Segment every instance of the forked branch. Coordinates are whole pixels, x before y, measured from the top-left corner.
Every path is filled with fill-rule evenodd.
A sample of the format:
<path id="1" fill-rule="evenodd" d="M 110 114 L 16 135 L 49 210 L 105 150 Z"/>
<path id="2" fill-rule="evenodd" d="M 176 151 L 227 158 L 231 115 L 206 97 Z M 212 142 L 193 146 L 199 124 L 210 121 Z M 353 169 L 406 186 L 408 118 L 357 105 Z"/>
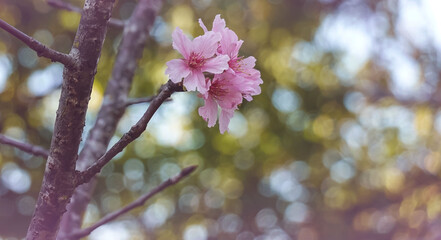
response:
<path id="1" fill-rule="evenodd" d="M 38 56 L 41 56 L 49 59 L 54 62 L 59 62 L 63 64 L 67 67 L 71 67 L 75 66 L 75 62 L 74 58 L 67 54 L 59 52 L 50 48 L 42 43 L 31 37 L 22 32 L 1 19 L 0 20 L 0 27 L 21 41 L 36 52 Z"/>
<path id="2" fill-rule="evenodd" d="M 89 182 L 91 178 L 101 171 L 102 167 L 106 164 L 116 155 L 120 152 L 130 143 L 137 138 L 143 133 L 147 126 L 147 125 L 154 114 L 163 102 L 170 97 L 172 93 L 182 91 L 184 90 L 180 84 L 175 84 L 170 79 L 167 83 L 162 86 L 158 95 L 154 97 L 145 113 L 137 123 L 131 127 L 131 129 L 121 137 L 121 139 L 116 143 L 101 157 L 97 160 L 94 164 L 84 171 L 79 173 L 78 180 L 78 185 L 80 185 Z"/>
<path id="3" fill-rule="evenodd" d="M 176 176 L 167 180 L 158 186 L 148 193 L 142 196 L 133 202 L 126 206 L 114 212 L 107 215 L 97 222 L 91 226 L 87 228 L 77 231 L 67 238 L 69 239 L 78 239 L 86 236 L 90 234 L 94 230 L 99 227 L 107 223 L 128 212 L 135 208 L 142 206 L 146 203 L 145 202 L 158 193 L 171 186 L 177 183 L 190 174 L 198 167 L 194 165 L 189 167 L 185 168 Z"/>
<path id="4" fill-rule="evenodd" d="M 0 134 L 0 143 L 2 144 L 9 145 L 36 156 L 40 156 L 44 158 L 48 158 L 49 153 L 46 149 L 30 144 L 21 142 L 12 138 L 6 136 L 2 134 Z"/>

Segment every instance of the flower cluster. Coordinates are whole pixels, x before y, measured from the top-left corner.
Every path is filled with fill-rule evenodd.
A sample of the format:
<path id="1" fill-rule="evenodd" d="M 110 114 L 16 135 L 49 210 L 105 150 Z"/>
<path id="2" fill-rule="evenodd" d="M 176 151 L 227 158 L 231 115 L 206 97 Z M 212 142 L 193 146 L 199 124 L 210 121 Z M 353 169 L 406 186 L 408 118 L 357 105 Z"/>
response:
<path id="1" fill-rule="evenodd" d="M 252 96 L 260 94 L 261 90 L 259 85 L 263 83 L 259 71 L 254 68 L 256 59 L 251 56 L 246 58 L 238 56 L 239 50 L 242 45 L 243 41 L 239 39 L 235 32 L 226 27 L 225 20 L 220 18 L 220 14 L 214 18 L 212 30 L 209 31 L 202 21 L 199 18 L 199 23 L 205 33 L 191 40 L 178 28 L 172 33 L 173 43 L 173 48 L 182 54 L 183 59 L 174 59 L 167 62 L 167 68 L 165 72 L 173 82 L 177 83 L 182 82 L 184 87 L 189 91 L 198 91 L 200 97 L 204 99 L 205 105 L 199 108 L 199 113 L 208 123 L 208 127 L 213 127 L 216 123 L 218 116 L 218 108 L 220 107 L 219 125 L 221 134 L 228 130 L 228 125 L 235 111 L 242 102 L 243 98 L 249 101 L 252 101 Z"/>

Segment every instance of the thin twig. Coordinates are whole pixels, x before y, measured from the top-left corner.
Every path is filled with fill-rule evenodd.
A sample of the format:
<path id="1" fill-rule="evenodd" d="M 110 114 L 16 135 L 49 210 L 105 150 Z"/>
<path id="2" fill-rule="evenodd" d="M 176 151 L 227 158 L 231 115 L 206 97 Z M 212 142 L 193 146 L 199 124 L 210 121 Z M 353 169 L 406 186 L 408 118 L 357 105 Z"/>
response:
<path id="1" fill-rule="evenodd" d="M 156 96 L 152 96 L 150 97 L 138 98 L 128 99 L 126 103 L 126 107 L 137 104 L 144 103 L 148 103 L 152 101 L 155 97 Z M 169 98 L 164 101 L 165 102 L 171 101 L 171 98 Z"/>
<path id="2" fill-rule="evenodd" d="M 150 96 L 152 97 L 136 98 L 132 99 L 128 99 L 126 102 L 126 107 L 129 106 L 141 103 L 147 103 L 152 101 L 155 97 L 156 96 Z"/>
<path id="3" fill-rule="evenodd" d="M 163 102 L 170 97 L 173 92 L 183 91 L 182 85 L 173 83 L 170 79 L 167 83 L 161 86 L 159 94 L 155 96 L 148 108 L 144 114 L 141 118 L 136 124 L 132 126 L 130 130 L 122 136 L 120 140 L 116 143 L 102 156 L 92 165 L 84 171 L 79 173 L 78 178 L 78 185 L 80 185 L 90 181 L 91 178 L 101 171 L 102 167 L 106 164 L 116 155 L 120 152 L 130 143 L 137 138 L 143 133 L 147 126 L 147 125 L 154 114 Z"/>
<path id="4" fill-rule="evenodd" d="M 50 152 L 43 148 L 30 144 L 21 142 L 6 136 L 2 134 L 0 134 L 0 143 L 7 145 L 9 145 L 31 154 L 36 156 L 40 156 L 44 158 L 47 158 Z"/>
<path id="5" fill-rule="evenodd" d="M 51 6 L 55 8 L 57 8 L 73 12 L 76 12 L 81 14 L 82 10 L 81 8 L 77 7 L 65 2 L 57 0 L 48 0 L 47 3 Z M 110 18 L 109 21 L 109 25 L 113 26 L 114 27 L 123 28 L 125 24 L 124 21 L 117 19 L 114 18 Z"/>
<path id="6" fill-rule="evenodd" d="M 59 62 L 63 64 L 67 67 L 75 66 L 75 62 L 74 58 L 67 54 L 62 53 L 52 49 L 40 42 L 17 29 L 6 22 L 0 19 L 0 27 L 21 41 L 36 52 L 38 56 L 45 57 L 55 62 Z"/>
<path id="7" fill-rule="evenodd" d="M 55 8 L 57 8 L 65 10 L 74 12 L 81 13 L 82 9 L 73 5 L 70 4 L 66 2 L 54 0 L 48 0 L 47 3 L 51 6 Z"/>
<path id="8" fill-rule="evenodd" d="M 132 210 L 133 209 L 144 205 L 146 201 L 158 193 L 171 186 L 177 183 L 190 174 L 198 167 L 194 165 L 189 167 L 185 168 L 176 176 L 167 180 L 158 186 L 148 193 L 142 196 L 130 204 L 114 212 L 107 215 L 100 220 L 96 223 L 89 227 L 78 231 L 69 236 L 68 239 L 78 239 L 86 236 L 90 234 L 94 230 L 99 227 Z"/>

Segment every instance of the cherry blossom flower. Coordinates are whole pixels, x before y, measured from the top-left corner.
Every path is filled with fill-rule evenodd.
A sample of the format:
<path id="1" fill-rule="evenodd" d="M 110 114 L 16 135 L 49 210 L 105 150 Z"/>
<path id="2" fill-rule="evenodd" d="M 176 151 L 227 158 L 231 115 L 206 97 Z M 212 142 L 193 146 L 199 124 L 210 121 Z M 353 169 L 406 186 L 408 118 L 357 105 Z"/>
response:
<path id="1" fill-rule="evenodd" d="M 217 50 L 218 54 L 228 55 L 230 59 L 228 63 L 229 67 L 228 71 L 238 76 L 240 78 L 239 82 L 240 81 L 248 82 L 244 85 L 247 85 L 246 90 L 245 88 L 243 92 L 245 100 L 251 101 L 252 97 L 251 96 L 260 94 L 261 90 L 259 85 L 263 83 L 259 70 L 254 69 L 256 60 L 255 58 L 251 56 L 246 58 L 240 57 L 238 56 L 239 50 L 243 43 L 243 41 L 238 39 L 238 37 L 235 32 L 226 27 L 225 20 L 220 17 L 221 16 L 217 14 L 213 22 L 213 26 L 211 31 L 209 31 L 200 18 L 199 23 L 204 32 L 207 33 L 211 32 L 220 33 L 222 37 L 220 41 L 219 47 Z"/>
<path id="2" fill-rule="evenodd" d="M 230 60 L 229 63 L 230 68 L 229 71 L 233 71 L 235 75 L 239 77 L 238 81 L 241 81 L 243 86 L 242 92 L 244 98 L 248 101 L 252 100 L 252 96 L 261 94 L 261 90 L 259 85 L 263 83 L 259 70 L 254 69 L 256 59 L 251 56 L 243 59 L 242 57 Z"/>
<path id="3" fill-rule="evenodd" d="M 199 97 L 203 98 L 205 103 L 198 111 L 200 116 L 207 122 L 209 127 L 213 127 L 219 118 L 219 128 L 221 133 L 228 131 L 228 127 L 230 120 L 233 116 L 235 111 L 242 102 L 244 98 L 251 102 L 252 96 L 260 94 L 261 90 L 259 85 L 263 83 L 260 72 L 254 68 L 256 59 L 251 56 L 246 58 L 238 55 L 244 41 L 238 39 L 236 33 L 227 27 L 224 19 L 217 15 L 214 20 L 212 29 L 210 32 L 200 18 L 199 21 L 200 25 L 204 31 L 204 35 L 197 37 L 192 41 L 184 35 L 181 29 L 177 28 L 172 34 L 173 42 L 173 48 L 182 54 L 183 59 L 174 59 L 168 62 L 166 72 L 172 81 L 176 83 L 183 81 L 184 87 L 189 91 L 199 91 Z M 220 114 L 217 113 L 220 108 Z"/>
<path id="4" fill-rule="evenodd" d="M 237 81 L 237 77 L 233 74 L 226 72 L 222 74 L 215 75 L 211 82 L 207 77 L 206 81 L 209 88 L 206 94 L 200 95 L 205 101 L 205 105 L 198 110 L 200 116 L 202 116 L 208 123 L 208 127 L 213 127 L 216 123 L 218 116 L 218 106 L 221 110 L 219 118 L 219 124 L 220 132 L 223 133 L 228 130 L 228 125 L 230 120 L 233 116 L 234 112 L 242 102 L 241 82 Z"/>
<path id="5" fill-rule="evenodd" d="M 219 74 L 228 68 L 229 57 L 226 55 L 219 55 L 215 56 L 221 36 L 219 33 L 212 32 L 208 32 L 201 36 L 197 37 L 192 41 L 186 36 L 184 34 L 181 29 L 176 28 L 172 35 L 173 41 L 173 48 L 182 54 L 185 59 L 173 59 L 166 63 L 167 67 L 165 73 L 168 74 L 171 80 L 176 83 L 183 81 L 183 85 L 187 90 L 192 91 L 198 90 L 200 93 L 204 94 L 208 89 L 203 72 L 215 74 Z"/>

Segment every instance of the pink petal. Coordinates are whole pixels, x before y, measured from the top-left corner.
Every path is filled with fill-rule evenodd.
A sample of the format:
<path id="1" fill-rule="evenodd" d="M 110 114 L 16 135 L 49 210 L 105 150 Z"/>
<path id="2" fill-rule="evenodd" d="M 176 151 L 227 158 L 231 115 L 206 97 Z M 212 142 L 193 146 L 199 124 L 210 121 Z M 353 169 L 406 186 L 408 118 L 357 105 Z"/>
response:
<path id="1" fill-rule="evenodd" d="M 241 84 L 240 88 L 244 90 L 243 92 L 247 92 L 253 95 L 257 95 L 261 93 L 261 90 L 259 85 L 263 83 L 262 79 L 260 77 L 260 72 L 254 69 L 251 69 L 257 72 L 258 73 L 250 77 L 244 78 L 241 81 L 240 86 Z"/>
<path id="2" fill-rule="evenodd" d="M 188 91 L 194 91 L 198 90 L 201 94 L 205 94 L 208 90 L 207 84 L 205 80 L 205 78 L 202 72 L 200 71 L 194 70 L 185 78 L 183 83 L 185 87 Z"/>
<path id="3" fill-rule="evenodd" d="M 239 50 L 243 43 L 243 40 L 239 40 L 235 46 L 235 47 L 236 48 L 232 49 L 231 53 L 233 56 L 237 56 L 239 52 Z"/>
<path id="4" fill-rule="evenodd" d="M 243 94 L 243 98 L 244 98 L 248 101 L 252 101 L 252 96 L 259 95 L 261 93 L 261 89 L 260 86 L 256 85 L 253 85 L 246 90 L 242 92 Z"/>
<path id="5" fill-rule="evenodd" d="M 252 95 L 244 95 L 243 98 L 247 100 L 249 102 L 253 100 L 254 99 L 250 96 Z"/>
<path id="6" fill-rule="evenodd" d="M 246 58 L 245 58 L 241 60 L 241 64 L 244 69 L 249 69 L 254 68 L 256 60 L 253 56 L 251 56 Z"/>
<path id="7" fill-rule="evenodd" d="M 242 94 L 239 89 L 237 85 L 239 84 L 241 79 L 234 75 L 226 72 L 224 73 L 215 75 L 209 93 L 213 95 L 217 101 L 222 110 L 230 110 L 234 111 L 237 107 L 242 101 Z"/>
<path id="8" fill-rule="evenodd" d="M 234 111 L 222 110 L 220 116 L 219 121 L 219 125 L 220 131 L 222 134 L 226 131 L 228 131 L 228 127 L 230 120 L 233 116 L 234 115 Z"/>
<path id="9" fill-rule="evenodd" d="M 219 14 L 217 15 L 216 15 L 214 20 L 213 23 L 212 31 L 217 32 L 219 32 L 223 30 L 224 28 L 225 30 L 226 24 L 225 20 L 220 17 L 220 14 Z"/>
<path id="10" fill-rule="evenodd" d="M 260 73 L 258 70 L 254 69 L 252 69 L 251 72 L 251 80 L 257 83 L 257 84 L 261 84 L 263 83 L 263 79 L 262 81 Z M 259 93 L 260 95 L 260 92 Z"/>
<path id="11" fill-rule="evenodd" d="M 259 84 L 263 83 L 260 72 L 254 68 L 256 60 L 254 57 L 251 56 L 244 59 L 242 59 L 238 62 L 237 69 L 235 69 L 241 77 L 245 78 L 255 83 L 252 84 Z"/>
<path id="12" fill-rule="evenodd" d="M 230 59 L 227 55 L 221 55 L 207 60 L 201 69 L 203 72 L 207 72 L 211 73 L 218 74 L 222 73 L 223 71 L 228 69 L 229 67 L 228 63 Z"/>
<path id="13" fill-rule="evenodd" d="M 243 95 L 243 96 L 247 101 L 251 101 L 252 97 L 250 96 L 258 95 L 261 93 L 261 89 L 259 85 L 263 82 L 260 78 L 260 72 L 254 69 L 251 69 L 256 71 L 259 73 L 257 78 L 240 78 L 240 81 L 237 82 L 239 82 L 238 87 Z"/>
<path id="14" fill-rule="evenodd" d="M 253 68 L 249 69 L 245 69 L 244 72 L 246 75 L 245 77 L 252 82 L 254 83 L 252 84 L 261 84 L 263 83 L 263 79 L 262 81 L 260 71 L 257 70 Z"/>
<path id="15" fill-rule="evenodd" d="M 189 68 L 183 59 L 175 59 L 171 60 L 166 63 L 167 67 L 165 74 L 168 74 L 170 79 L 171 80 L 176 83 L 181 82 L 183 78 L 187 77 L 190 73 L 191 72 Z"/>
<path id="16" fill-rule="evenodd" d="M 221 36 L 219 33 L 215 33 L 210 31 L 204 34 L 204 35 L 197 37 L 193 40 L 193 52 L 201 54 L 204 58 L 208 58 L 211 57 L 215 54 L 218 47 L 219 41 L 221 40 Z"/>
<path id="17" fill-rule="evenodd" d="M 224 110 L 234 110 L 238 108 L 238 105 L 242 103 L 242 93 L 236 90 L 235 92 L 234 89 L 231 89 L 229 93 L 220 99 L 218 101 L 219 106 Z"/>
<path id="18" fill-rule="evenodd" d="M 173 44 L 173 48 L 181 53 L 184 58 L 187 59 L 188 59 L 191 53 L 192 49 L 192 44 L 191 40 L 187 37 L 179 27 L 177 27 L 172 34 Z"/>
<path id="19" fill-rule="evenodd" d="M 222 33 L 222 38 L 220 42 L 221 50 L 222 50 L 222 54 L 226 54 L 230 56 L 230 58 L 232 58 L 237 57 L 239 49 L 242 44 L 243 41 L 239 41 L 237 36 L 233 31 L 229 29 L 225 29 Z"/>
<path id="20" fill-rule="evenodd" d="M 206 27 L 201 19 L 197 20 L 199 21 L 199 24 L 204 31 L 204 32 L 208 32 L 207 27 Z"/>
<path id="21" fill-rule="evenodd" d="M 209 98 L 205 99 L 205 104 L 204 106 L 199 108 L 198 111 L 200 116 L 203 117 L 204 120 L 208 122 L 208 127 L 212 127 L 216 124 L 218 109 L 218 107 L 215 101 L 211 97 L 207 97 Z"/>

